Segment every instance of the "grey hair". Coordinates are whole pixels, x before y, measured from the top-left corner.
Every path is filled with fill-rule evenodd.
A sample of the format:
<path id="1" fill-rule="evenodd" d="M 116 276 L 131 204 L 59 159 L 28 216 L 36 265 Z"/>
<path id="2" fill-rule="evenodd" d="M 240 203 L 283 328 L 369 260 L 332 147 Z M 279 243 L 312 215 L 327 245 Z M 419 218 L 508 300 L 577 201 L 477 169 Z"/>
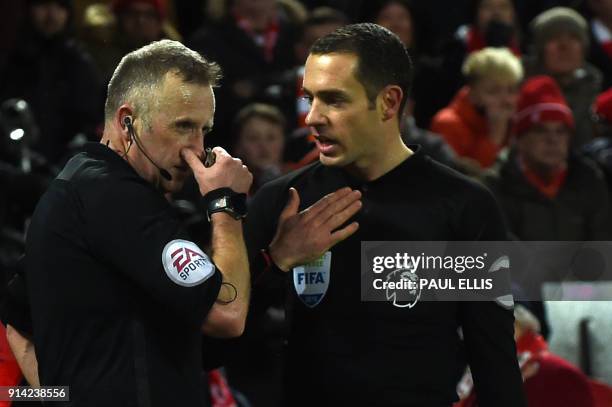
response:
<path id="1" fill-rule="evenodd" d="M 218 64 L 208 60 L 179 42 L 170 40 L 157 41 L 131 52 L 124 56 L 116 68 L 108 85 L 107 96 L 105 106 L 105 120 L 110 121 L 119 107 L 125 103 L 130 103 L 145 123 L 149 122 L 154 96 L 161 85 L 167 73 L 171 72 L 179 75 L 184 82 L 216 87 L 221 79 L 221 70 Z"/>

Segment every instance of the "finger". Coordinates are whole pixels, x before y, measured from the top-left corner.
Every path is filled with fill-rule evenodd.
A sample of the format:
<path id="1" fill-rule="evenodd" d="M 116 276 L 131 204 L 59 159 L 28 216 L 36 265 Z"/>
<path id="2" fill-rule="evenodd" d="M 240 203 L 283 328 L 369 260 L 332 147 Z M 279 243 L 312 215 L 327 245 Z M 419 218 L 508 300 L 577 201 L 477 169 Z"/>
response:
<path id="1" fill-rule="evenodd" d="M 196 170 L 195 169 L 203 166 L 199 158 L 198 157 L 192 150 L 184 148 L 180 152 L 181 156 L 183 159 L 189 166 L 192 170 Z"/>
<path id="2" fill-rule="evenodd" d="M 346 195 L 350 194 L 351 190 L 349 187 L 344 187 L 332 193 L 326 195 L 314 204 L 312 205 L 303 212 L 305 216 L 305 220 L 313 219 L 317 217 L 331 204 L 341 199 Z M 325 219 L 330 218 L 327 215 Z"/>
<path id="3" fill-rule="evenodd" d="M 283 221 L 296 214 L 298 210 L 300 201 L 299 195 L 296 189 L 292 187 L 289 190 L 289 196 L 288 201 L 285 207 L 281 213 L 279 217 L 279 223 Z"/>
<path id="4" fill-rule="evenodd" d="M 352 222 L 352 223 L 343 228 L 336 231 L 331 234 L 331 239 L 332 243 L 330 247 L 331 247 L 351 236 L 353 234 L 359 229 L 359 224 L 356 222 Z"/>
<path id="5" fill-rule="evenodd" d="M 352 205 L 356 202 L 358 202 L 361 197 L 361 191 L 355 190 L 349 193 L 331 204 L 323 210 L 318 218 L 318 225 L 323 224 L 327 222 L 331 219 L 336 217 L 336 215 L 340 213 Z"/>
<path id="6" fill-rule="evenodd" d="M 326 221 L 326 226 L 329 230 L 333 230 L 339 227 L 349 220 L 353 216 L 361 209 L 362 205 L 361 201 L 356 201 L 341 211 L 336 213 Z"/>
<path id="7" fill-rule="evenodd" d="M 215 153 L 216 159 L 217 160 L 219 160 L 221 158 L 225 159 L 232 158 L 233 158 L 224 148 L 217 146 L 215 147 L 214 147 L 212 151 Z"/>

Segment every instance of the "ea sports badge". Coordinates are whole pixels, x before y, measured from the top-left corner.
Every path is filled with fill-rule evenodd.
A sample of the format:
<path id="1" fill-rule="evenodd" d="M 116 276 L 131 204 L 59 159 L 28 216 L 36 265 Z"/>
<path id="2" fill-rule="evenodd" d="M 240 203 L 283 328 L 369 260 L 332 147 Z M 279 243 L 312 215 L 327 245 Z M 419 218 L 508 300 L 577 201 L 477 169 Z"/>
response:
<path id="1" fill-rule="evenodd" d="M 329 285 L 331 260 L 331 252 L 327 251 L 322 257 L 304 265 L 293 268 L 293 281 L 296 292 L 301 301 L 307 306 L 312 308 L 318 305 L 326 294 Z"/>
<path id="2" fill-rule="evenodd" d="M 191 287 L 202 283 L 208 279 L 215 271 L 215 267 L 207 255 L 194 243 L 190 241 L 179 239 L 175 239 L 165 245 L 162 254 L 162 262 L 165 272 L 172 281 L 177 284 L 186 287 Z"/>

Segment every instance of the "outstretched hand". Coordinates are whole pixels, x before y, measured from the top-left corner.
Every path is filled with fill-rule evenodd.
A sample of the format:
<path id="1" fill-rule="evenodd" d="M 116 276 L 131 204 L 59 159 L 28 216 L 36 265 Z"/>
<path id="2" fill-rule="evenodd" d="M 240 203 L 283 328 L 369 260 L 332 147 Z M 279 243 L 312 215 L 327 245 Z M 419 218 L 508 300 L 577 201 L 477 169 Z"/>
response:
<path id="1" fill-rule="evenodd" d="M 361 192 L 345 187 L 327 195 L 305 210 L 298 212 L 300 201 L 298 191 L 292 187 L 289 191 L 289 199 L 279 218 L 276 233 L 269 247 L 270 256 L 277 266 L 286 272 L 295 266 L 307 263 L 318 258 L 330 248 L 355 233 L 359 226 L 357 222 L 353 222 L 343 228 L 338 229 L 361 209 Z"/>

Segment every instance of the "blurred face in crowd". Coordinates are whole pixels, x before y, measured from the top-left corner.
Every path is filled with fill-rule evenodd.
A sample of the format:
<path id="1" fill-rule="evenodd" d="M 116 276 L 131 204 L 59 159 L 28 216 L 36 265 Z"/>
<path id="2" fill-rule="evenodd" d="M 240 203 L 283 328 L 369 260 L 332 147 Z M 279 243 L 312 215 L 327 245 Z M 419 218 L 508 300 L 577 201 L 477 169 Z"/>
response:
<path id="1" fill-rule="evenodd" d="M 376 19 L 376 23 L 388 29 L 397 35 L 407 48 L 411 48 L 413 45 L 413 21 L 409 10 L 399 3 L 395 2 L 390 2 L 381 10 Z"/>
<path id="2" fill-rule="evenodd" d="M 312 128 L 320 154 L 319 158 L 323 165 L 347 167 L 358 171 L 372 168 L 381 160 L 380 153 L 385 151 L 380 129 L 380 119 L 376 107 L 371 105 L 363 85 L 357 79 L 354 74 L 358 63 L 358 58 L 355 54 L 339 53 L 321 55 L 311 54 L 306 61 L 303 85 L 304 92 L 311 105 L 305 123 Z"/>
<path id="3" fill-rule="evenodd" d="M 518 150 L 521 156 L 532 169 L 545 173 L 557 170 L 563 168 L 567 162 L 571 132 L 564 123 L 556 121 L 544 121 L 534 125 L 522 135 L 518 137 L 517 144 Z"/>
<path id="4" fill-rule="evenodd" d="M 270 19 L 274 17 L 277 9 L 276 0 L 234 0 L 233 11 L 243 17 L 249 19 L 254 26 L 254 30 L 263 30 Z"/>
<path id="5" fill-rule="evenodd" d="M 136 1 L 128 5 L 124 10 L 119 17 L 120 26 L 129 41 L 131 46 L 138 47 L 145 45 L 153 41 L 159 40 L 162 36 L 162 22 L 155 6 L 147 2 L 140 2 Z"/>
<path id="6" fill-rule="evenodd" d="M 478 8 L 476 18 L 476 23 L 479 30 L 484 31 L 489 23 L 494 20 L 509 25 L 514 25 L 515 14 L 514 7 L 511 0 L 482 0 Z"/>
<path id="7" fill-rule="evenodd" d="M 496 79 L 492 77 L 484 77 L 474 81 L 469 87 L 469 97 L 471 102 L 480 110 L 484 110 L 485 115 L 490 116 L 498 114 L 509 118 L 515 111 L 519 92 L 519 88 L 517 83 L 513 81 Z"/>
<path id="8" fill-rule="evenodd" d="M 180 152 L 184 149 L 190 149 L 199 157 L 203 156 L 205 134 L 212 128 L 215 105 L 214 95 L 211 87 L 192 83 L 186 83 L 176 74 L 168 73 L 161 86 L 151 98 L 147 122 L 146 125 L 142 117 L 134 116 L 134 129 L 143 149 L 158 166 L 168 171 L 172 175 L 172 180 L 168 181 L 161 176 L 159 171 L 141 152 L 138 146 L 132 146 L 129 151 L 129 158 L 137 172 L 144 178 L 164 192 L 176 192 L 181 190 L 185 180 L 191 174 L 191 169 L 183 160 Z"/>
<path id="9" fill-rule="evenodd" d="M 282 159 L 284 144 L 284 136 L 282 126 L 265 118 L 257 116 L 253 116 L 244 123 L 241 130 L 235 152 L 237 156 L 244 160 L 252 171 L 263 171 L 269 168 L 275 167 L 279 168 L 282 164 Z"/>
<path id="10" fill-rule="evenodd" d="M 311 46 L 320 38 L 331 33 L 342 26 L 340 23 L 328 23 L 326 24 L 322 24 L 312 25 L 305 28 L 301 39 L 297 44 L 296 42 L 295 51 L 296 61 L 300 64 L 304 64 L 308 56 Z"/>
<path id="11" fill-rule="evenodd" d="M 30 10 L 30 16 L 35 29 L 45 37 L 51 37 L 59 33 L 64 30 L 69 16 L 68 10 L 55 2 L 50 1 L 31 5 Z"/>
<path id="12" fill-rule="evenodd" d="M 584 65 L 584 51 L 582 43 L 577 37 L 570 33 L 559 33 L 547 41 L 544 46 L 543 53 L 543 61 L 546 71 L 553 76 L 567 75 L 572 73 Z"/>

